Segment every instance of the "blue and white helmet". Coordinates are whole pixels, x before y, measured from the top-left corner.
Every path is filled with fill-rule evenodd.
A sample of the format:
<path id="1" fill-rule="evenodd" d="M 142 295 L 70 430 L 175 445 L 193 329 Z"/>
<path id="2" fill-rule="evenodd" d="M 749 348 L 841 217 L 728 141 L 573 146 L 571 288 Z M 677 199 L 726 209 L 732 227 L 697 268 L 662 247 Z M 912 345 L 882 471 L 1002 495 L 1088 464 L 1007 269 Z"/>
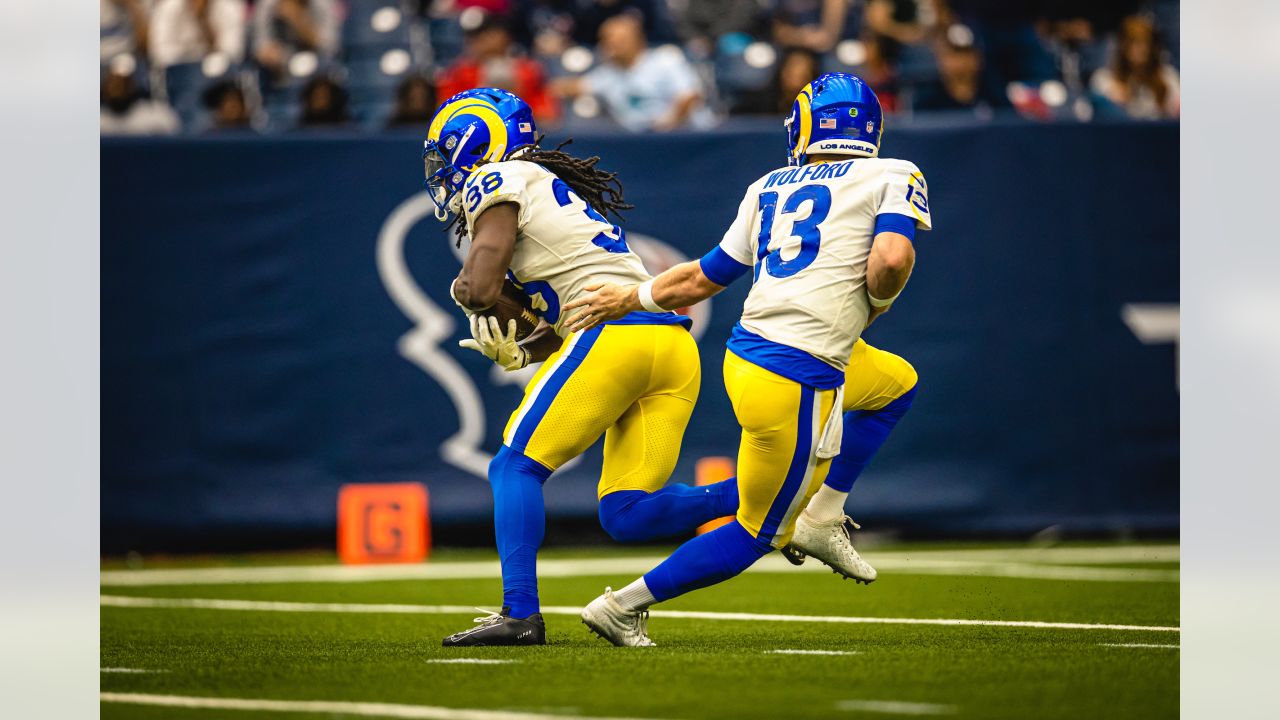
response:
<path id="1" fill-rule="evenodd" d="M 514 151 L 534 145 L 536 129 L 530 106 L 513 93 L 497 88 L 478 88 L 457 94 L 445 101 L 438 109 L 429 126 L 428 135 L 424 143 L 425 185 L 437 207 L 437 216 L 443 219 L 448 211 L 458 212 L 460 208 L 460 191 L 469 175 L 482 163 L 503 161 Z"/>
<path id="2" fill-rule="evenodd" d="M 861 78 L 847 73 L 826 73 L 815 79 L 801 90 L 785 123 L 787 131 L 788 164 L 794 166 L 804 165 L 809 154 L 827 154 L 874 157 L 878 154 L 883 128 L 883 115 L 880 103 L 874 92 Z"/>

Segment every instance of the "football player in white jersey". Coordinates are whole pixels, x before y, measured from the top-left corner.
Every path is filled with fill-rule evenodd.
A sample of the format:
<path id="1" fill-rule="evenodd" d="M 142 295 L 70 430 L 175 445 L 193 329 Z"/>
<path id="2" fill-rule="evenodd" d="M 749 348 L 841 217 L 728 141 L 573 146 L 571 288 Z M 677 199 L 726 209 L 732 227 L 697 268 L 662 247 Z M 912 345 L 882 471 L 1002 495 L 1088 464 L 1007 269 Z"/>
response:
<path id="1" fill-rule="evenodd" d="M 876 573 L 853 550 L 843 505 L 852 483 L 912 401 L 916 372 L 902 359 L 867 346 L 859 337 L 865 327 L 896 300 L 913 268 L 915 231 L 932 227 L 925 182 L 918 168 L 908 161 L 878 158 L 883 118 L 878 100 L 866 83 L 852 75 L 829 72 L 802 89 L 787 120 L 789 167 L 767 173 L 748 188 L 735 219 L 720 244 L 700 260 L 675 266 L 652 280 L 628 285 L 606 284 L 565 306 L 569 330 L 578 331 L 635 311 L 687 306 L 712 296 L 749 271 L 754 280 L 741 317 L 728 342 L 724 366 L 725 384 L 743 433 L 737 458 L 739 503 L 734 521 L 686 543 L 661 564 L 617 593 L 608 590 L 585 608 L 581 617 L 591 629 L 616 645 L 647 646 L 647 607 L 734 576 L 771 551 L 792 544 L 795 560 L 811 554 L 847 577 L 871 581 Z"/>
<path id="2" fill-rule="evenodd" d="M 428 187 L 442 220 L 453 214 L 460 242 L 469 239 L 464 265 L 449 291 L 469 317 L 474 338 L 462 342 L 510 371 L 544 360 L 506 426 L 502 447 L 488 468 L 495 504 L 495 526 L 503 579 L 503 610 L 480 620 L 478 626 L 444 639 L 445 646 L 545 645 L 545 627 L 539 612 L 535 559 L 546 525 L 541 485 L 551 473 L 604 435 L 604 459 L 598 491 L 602 526 L 613 536 L 622 540 L 687 533 L 706 521 L 733 513 L 737 503 L 736 481 L 727 481 L 708 488 L 666 483 L 678 458 L 680 443 L 700 388 L 700 361 L 687 318 L 673 312 L 637 310 L 581 333 L 567 330 L 562 307 L 599 282 L 638 283 L 651 279 L 640 260 L 628 247 L 623 229 L 610 223 L 603 214 L 626 208 L 616 176 L 594 167 L 598 158 L 583 159 L 538 147 L 530 107 L 510 92 L 485 87 L 455 95 L 441 106 L 430 125 L 424 151 Z M 541 321 L 537 330 L 519 342 L 514 319 L 504 328 L 487 312 L 497 301 L 508 278 L 528 296 Z"/>

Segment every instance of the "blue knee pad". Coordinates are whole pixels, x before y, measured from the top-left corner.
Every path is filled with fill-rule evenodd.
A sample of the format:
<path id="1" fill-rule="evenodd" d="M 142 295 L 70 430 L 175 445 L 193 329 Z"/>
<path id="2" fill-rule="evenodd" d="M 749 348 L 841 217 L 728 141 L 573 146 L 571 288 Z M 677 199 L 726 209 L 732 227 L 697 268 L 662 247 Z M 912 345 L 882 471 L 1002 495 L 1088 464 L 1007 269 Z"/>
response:
<path id="1" fill-rule="evenodd" d="M 629 543 L 649 541 L 692 533 L 699 526 L 716 518 L 734 515 L 738 506 L 737 483 L 735 477 L 725 481 L 704 486 L 673 484 L 651 493 L 640 490 L 622 490 L 609 493 L 600 499 L 598 512 L 601 525 L 611 537 L 620 542 Z"/>
<path id="2" fill-rule="evenodd" d="M 545 534 L 545 507 L 541 487 L 552 471 L 522 454 L 504 445 L 489 465 L 489 478 L 494 497 L 494 518 L 497 547 L 501 560 L 505 606 L 509 607 L 512 617 L 524 618 L 539 611 L 536 570 L 536 555 Z"/>
<path id="3" fill-rule="evenodd" d="M 911 406 L 918 388 L 918 384 L 879 410 L 870 411 L 856 410 L 844 414 L 843 437 L 840 454 L 833 459 L 825 484 L 838 491 L 849 492 L 857 479 L 886 441 L 890 433 Z"/>
<path id="4" fill-rule="evenodd" d="M 644 582 L 657 601 L 664 601 L 691 591 L 725 581 L 739 574 L 773 549 L 770 543 L 755 537 L 735 520 L 713 531 L 697 537 L 683 544 L 668 558 L 644 576 Z"/>

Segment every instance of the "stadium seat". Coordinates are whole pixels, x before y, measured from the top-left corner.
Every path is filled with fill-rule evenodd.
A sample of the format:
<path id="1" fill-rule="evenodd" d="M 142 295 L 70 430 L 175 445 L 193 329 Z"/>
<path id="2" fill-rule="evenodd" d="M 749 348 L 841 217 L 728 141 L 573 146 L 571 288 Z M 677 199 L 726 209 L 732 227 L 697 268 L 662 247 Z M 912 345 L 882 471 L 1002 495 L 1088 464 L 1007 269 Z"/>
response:
<path id="1" fill-rule="evenodd" d="M 348 16 L 343 25 L 342 36 L 344 46 L 363 43 L 394 42 L 407 42 L 410 19 L 403 14 L 401 4 L 395 0 L 351 0 L 348 4 Z M 383 11 L 378 17 L 379 22 L 387 22 L 391 17 L 398 20 L 390 27 L 375 27 L 375 15 Z"/>
<path id="2" fill-rule="evenodd" d="M 444 66 L 450 63 L 462 53 L 463 47 L 463 33 L 459 24 L 455 18 L 431 18 L 428 22 L 428 30 L 432 48 L 434 52 L 437 65 Z"/>
<path id="3" fill-rule="evenodd" d="M 936 58 L 927 44 L 915 44 L 902 46 L 898 67 L 900 81 L 904 83 L 917 84 L 929 82 L 936 80 L 938 75 Z"/>

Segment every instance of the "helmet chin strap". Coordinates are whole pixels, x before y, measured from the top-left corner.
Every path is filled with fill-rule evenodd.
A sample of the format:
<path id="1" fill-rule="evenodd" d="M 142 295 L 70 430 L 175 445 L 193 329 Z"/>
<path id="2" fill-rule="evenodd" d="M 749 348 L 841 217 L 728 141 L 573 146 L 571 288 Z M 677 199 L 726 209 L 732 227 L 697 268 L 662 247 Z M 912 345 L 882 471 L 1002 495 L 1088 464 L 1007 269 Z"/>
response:
<path id="1" fill-rule="evenodd" d="M 443 222 L 447 221 L 449 217 L 448 212 L 442 207 L 437 204 L 434 213 L 435 217 L 438 221 Z"/>

